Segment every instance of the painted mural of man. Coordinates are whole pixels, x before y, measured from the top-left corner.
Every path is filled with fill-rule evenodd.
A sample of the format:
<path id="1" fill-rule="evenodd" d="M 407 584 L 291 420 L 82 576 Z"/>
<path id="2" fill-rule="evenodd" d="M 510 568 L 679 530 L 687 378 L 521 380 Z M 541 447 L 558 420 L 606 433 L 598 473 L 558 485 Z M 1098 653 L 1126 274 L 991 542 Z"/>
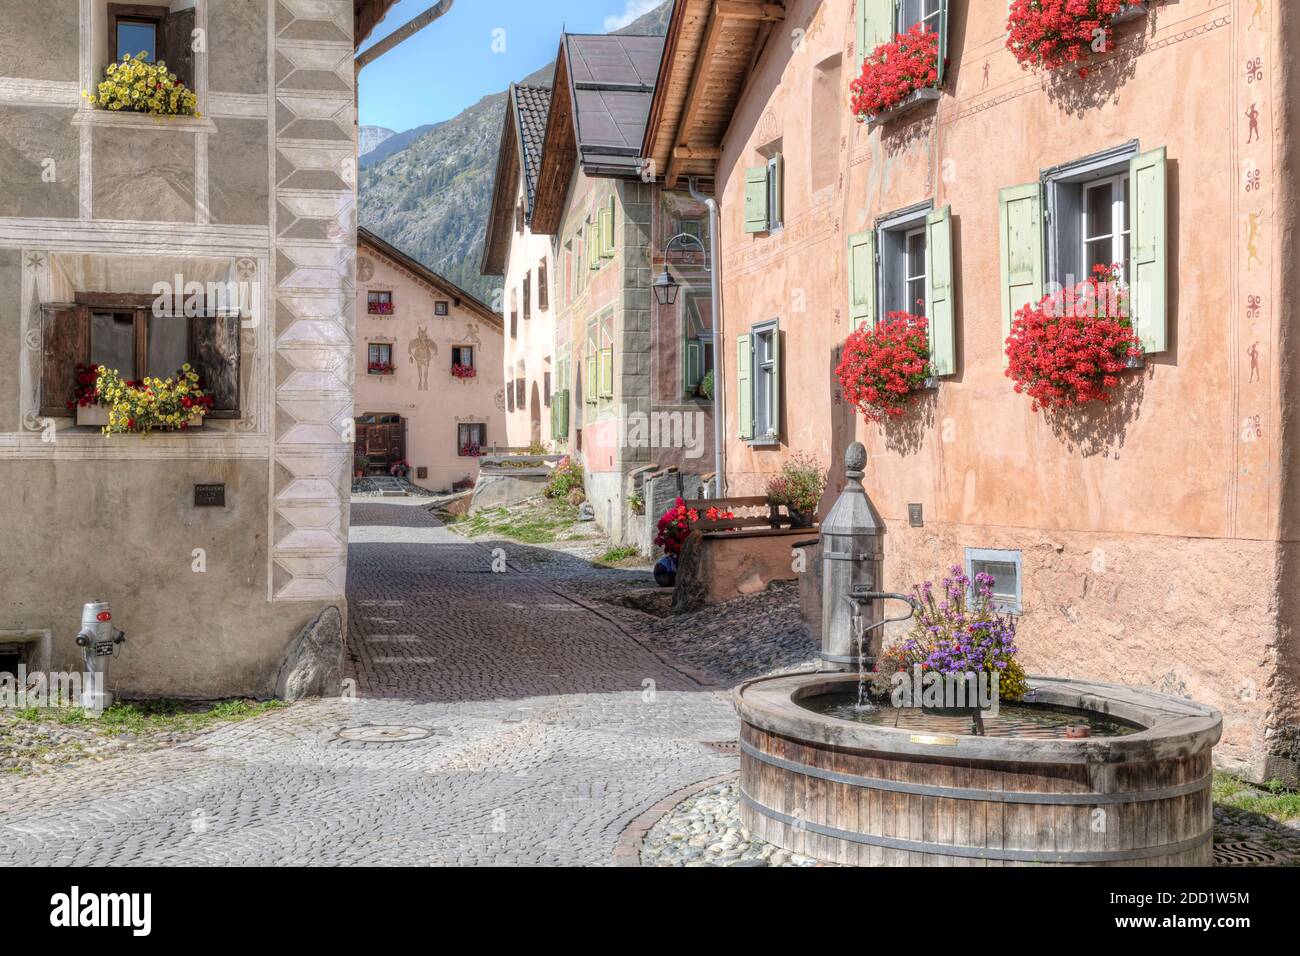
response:
<path id="1" fill-rule="evenodd" d="M 428 391 L 428 376 L 430 364 L 433 357 L 438 351 L 437 344 L 428 337 L 426 328 L 421 327 L 416 338 L 408 344 L 408 356 L 417 366 L 419 376 L 418 391 Z"/>
<path id="2" fill-rule="evenodd" d="M 1260 139 L 1259 130 L 1259 112 L 1256 104 L 1252 103 L 1249 109 L 1245 114 L 1249 122 L 1248 137 L 1246 141 L 1247 144 Z"/>
<path id="3" fill-rule="evenodd" d="M 1251 361 L 1249 382 L 1255 382 L 1260 380 L 1260 360 L 1259 343 L 1255 341 L 1247 351 L 1247 354 Z"/>

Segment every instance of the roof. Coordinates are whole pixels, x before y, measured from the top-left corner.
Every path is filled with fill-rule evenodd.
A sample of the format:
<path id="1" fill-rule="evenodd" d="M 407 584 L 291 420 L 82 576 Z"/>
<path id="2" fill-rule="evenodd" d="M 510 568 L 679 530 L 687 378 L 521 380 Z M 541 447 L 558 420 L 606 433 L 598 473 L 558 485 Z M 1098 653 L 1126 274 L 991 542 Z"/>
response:
<path id="1" fill-rule="evenodd" d="M 558 229 L 574 168 L 578 164 L 588 176 L 621 178 L 640 177 L 641 149 L 664 44 L 663 36 L 564 34 L 557 59 L 532 218 L 534 233 L 554 234 Z"/>
<path id="2" fill-rule="evenodd" d="M 503 318 L 475 296 L 445 278 L 364 227 L 358 227 L 357 234 L 358 246 L 367 246 L 373 251 L 387 258 L 452 299 L 457 307 L 464 307 L 477 314 L 496 329 L 503 330 L 504 326 Z"/>
<path id="3" fill-rule="evenodd" d="M 538 176 L 541 167 L 546 124 L 551 98 L 551 90 L 545 87 L 512 84 L 507 93 L 497 164 L 480 269 L 482 275 L 502 275 L 505 271 L 511 238 L 515 225 L 515 200 L 520 180 L 521 165 L 525 172 L 525 221 L 531 223 Z"/>
<path id="4" fill-rule="evenodd" d="M 724 4 L 706 0 L 675 0 L 641 151 L 672 189 L 683 176 L 714 177 L 723 142 L 745 84 L 766 44 L 774 25 L 785 18 L 785 8 L 779 0 L 737 0 Z"/>
<path id="5" fill-rule="evenodd" d="M 367 39 L 379 22 L 383 20 L 390 8 L 395 4 L 396 0 L 354 0 L 354 44 L 357 48 Z"/>

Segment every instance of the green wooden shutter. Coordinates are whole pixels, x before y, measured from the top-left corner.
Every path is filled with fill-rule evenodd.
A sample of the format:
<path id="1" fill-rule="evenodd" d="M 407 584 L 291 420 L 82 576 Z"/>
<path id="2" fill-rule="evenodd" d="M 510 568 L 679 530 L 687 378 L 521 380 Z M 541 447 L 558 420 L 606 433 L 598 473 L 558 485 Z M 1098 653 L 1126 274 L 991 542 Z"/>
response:
<path id="1" fill-rule="evenodd" d="M 772 369 L 771 384 L 771 419 L 769 425 L 773 437 L 781 437 L 781 405 L 782 383 L 781 332 L 779 326 L 772 329 L 771 336 Z"/>
<path id="2" fill-rule="evenodd" d="M 1127 277 L 1131 290 L 1130 313 L 1146 353 L 1158 353 L 1168 349 L 1167 310 L 1168 253 L 1167 248 L 1167 166 L 1166 149 L 1162 148 L 1136 156 L 1130 163 L 1130 207 L 1131 251 Z"/>
<path id="3" fill-rule="evenodd" d="M 613 357 L 614 351 L 612 346 L 601 349 L 599 355 L 599 378 L 600 386 L 599 397 L 604 398 L 613 398 L 614 392 Z"/>
<path id="4" fill-rule="evenodd" d="M 857 37 L 855 78 L 861 71 L 863 61 L 878 46 L 894 37 L 896 26 L 896 0 L 857 0 Z"/>
<path id="5" fill-rule="evenodd" d="M 931 358 L 935 377 L 955 374 L 955 345 L 954 298 L 951 221 L 951 206 L 946 206 L 927 215 L 926 258 L 926 298 L 930 330 Z"/>
<path id="6" fill-rule="evenodd" d="M 947 57 L 948 41 L 949 7 L 949 0 L 941 0 L 938 21 L 938 30 L 937 85 L 942 88 L 945 78 L 945 61 Z"/>
<path id="7" fill-rule="evenodd" d="M 754 430 L 752 380 L 752 356 L 751 335 L 745 334 L 737 337 L 737 389 L 738 437 L 742 439 L 752 439 Z"/>
<path id="8" fill-rule="evenodd" d="M 565 388 L 556 392 L 552 406 L 552 438 L 567 438 L 569 431 L 569 390 Z"/>
<path id="9" fill-rule="evenodd" d="M 768 231 L 768 176 L 767 165 L 758 167 L 748 168 L 746 172 L 745 203 L 745 232 L 750 233 L 759 233 Z"/>
<path id="10" fill-rule="evenodd" d="M 602 258 L 612 258 L 615 254 L 615 238 L 614 223 L 615 219 L 614 206 L 615 199 L 611 197 L 608 207 L 600 211 L 600 235 L 601 243 L 600 254 Z"/>
<path id="11" fill-rule="evenodd" d="M 693 396 L 701 380 L 700 370 L 702 365 L 701 357 L 702 353 L 701 343 L 697 340 L 688 339 L 684 341 L 683 357 L 684 361 L 683 378 L 684 392 L 687 397 Z"/>
<path id="12" fill-rule="evenodd" d="M 855 331 L 861 326 L 872 327 L 875 323 L 876 298 L 875 279 L 875 232 L 869 231 L 849 236 L 848 244 L 848 266 L 850 317 L 850 332 Z"/>
<path id="13" fill-rule="evenodd" d="M 586 358 L 586 379 L 584 385 L 584 396 L 587 404 L 595 404 L 597 400 L 598 377 L 597 373 L 598 363 L 596 354 L 593 350 Z"/>
<path id="14" fill-rule="evenodd" d="M 1000 196 L 1000 230 L 1003 345 L 1009 335 L 1014 315 L 1026 305 L 1039 302 L 1043 296 L 1043 257 L 1042 188 L 1040 182 L 1002 189 Z"/>

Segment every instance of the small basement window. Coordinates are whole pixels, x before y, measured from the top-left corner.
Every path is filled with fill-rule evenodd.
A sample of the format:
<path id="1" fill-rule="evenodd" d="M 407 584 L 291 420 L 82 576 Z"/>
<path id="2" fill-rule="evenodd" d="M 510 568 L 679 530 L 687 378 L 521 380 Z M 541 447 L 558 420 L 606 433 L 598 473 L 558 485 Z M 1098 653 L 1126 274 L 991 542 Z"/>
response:
<path id="1" fill-rule="evenodd" d="M 988 574 L 994 579 L 993 590 L 993 604 L 1000 612 L 1018 614 L 1022 609 L 1021 551 L 1012 550 L 1000 550 L 967 548 L 966 553 L 966 574 L 971 578 L 973 587 L 976 574 Z"/>

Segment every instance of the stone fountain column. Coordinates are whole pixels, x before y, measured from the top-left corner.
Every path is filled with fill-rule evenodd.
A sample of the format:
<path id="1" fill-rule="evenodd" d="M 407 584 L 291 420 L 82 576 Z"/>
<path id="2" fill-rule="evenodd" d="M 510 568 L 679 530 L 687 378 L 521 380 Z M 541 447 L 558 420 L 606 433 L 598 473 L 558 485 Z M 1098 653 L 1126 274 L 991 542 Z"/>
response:
<path id="1" fill-rule="evenodd" d="M 867 457 L 865 446 L 855 441 L 845 453 L 846 483 L 842 493 L 821 525 L 823 573 L 822 590 L 822 660 L 836 670 L 857 669 L 859 655 L 857 634 L 883 620 L 882 601 L 856 602 L 849 600 L 854 591 L 883 591 L 883 541 L 885 525 L 866 493 L 862 483 Z M 883 633 L 879 626 L 869 630 L 870 647 L 865 650 L 868 657 L 878 656 Z"/>

